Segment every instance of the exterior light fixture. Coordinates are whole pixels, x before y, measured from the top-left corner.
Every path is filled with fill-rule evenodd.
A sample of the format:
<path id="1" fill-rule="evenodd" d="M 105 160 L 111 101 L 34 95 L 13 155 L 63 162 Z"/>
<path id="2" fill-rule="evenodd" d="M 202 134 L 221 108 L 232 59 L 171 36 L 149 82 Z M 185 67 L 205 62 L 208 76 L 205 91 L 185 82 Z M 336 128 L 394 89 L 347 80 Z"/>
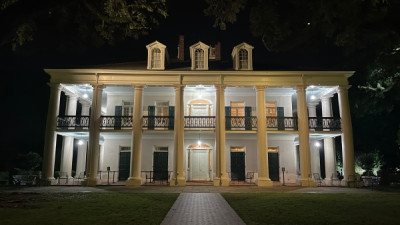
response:
<path id="1" fill-rule="evenodd" d="M 78 142 L 78 146 L 79 144 L 80 146 L 84 144 L 83 140 L 81 138 Z"/>
<path id="2" fill-rule="evenodd" d="M 83 93 L 83 98 L 86 99 L 88 98 L 88 94 L 86 92 L 84 95 Z"/>
<path id="3" fill-rule="evenodd" d="M 320 147 L 320 144 L 317 140 L 314 145 L 316 146 L 314 147 Z"/>

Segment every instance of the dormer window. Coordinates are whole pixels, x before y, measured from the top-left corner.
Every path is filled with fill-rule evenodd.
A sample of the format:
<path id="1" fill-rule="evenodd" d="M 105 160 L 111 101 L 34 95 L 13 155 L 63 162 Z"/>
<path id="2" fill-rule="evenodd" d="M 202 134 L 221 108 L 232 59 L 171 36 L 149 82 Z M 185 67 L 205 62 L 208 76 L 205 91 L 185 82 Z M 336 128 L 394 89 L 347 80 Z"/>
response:
<path id="1" fill-rule="evenodd" d="M 248 69 L 248 51 L 245 49 L 240 49 L 239 52 L 239 69 Z"/>
<path id="2" fill-rule="evenodd" d="M 151 68 L 156 69 L 157 69 L 161 68 L 161 50 L 157 48 L 153 48 L 155 49 L 152 49 L 151 58 Z"/>
<path id="3" fill-rule="evenodd" d="M 204 50 L 202 49 L 196 49 L 195 52 L 195 69 L 204 69 Z"/>
<path id="4" fill-rule="evenodd" d="M 147 69 L 152 70 L 163 70 L 165 69 L 166 53 L 166 46 L 157 41 L 156 41 L 152 43 L 146 46 L 146 47 L 148 51 L 148 56 Z"/>
<path id="5" fill-rule="evenodd" d="M 190 49 L 191 67 L 192 70 L 208 70 L 208 60 L 209 52 L 208 54 L 209 48 L 209 46 L 201 42 L 199 42 L 189 47 L 191 48 Z"/>
<path id="6" fill-rule="evenodd" d="M 254 47 L 244 42 L 234 47 L 232 54 L 234 69 L 237 70 L 253 70 L 252 61 L 252 51 Z"/>

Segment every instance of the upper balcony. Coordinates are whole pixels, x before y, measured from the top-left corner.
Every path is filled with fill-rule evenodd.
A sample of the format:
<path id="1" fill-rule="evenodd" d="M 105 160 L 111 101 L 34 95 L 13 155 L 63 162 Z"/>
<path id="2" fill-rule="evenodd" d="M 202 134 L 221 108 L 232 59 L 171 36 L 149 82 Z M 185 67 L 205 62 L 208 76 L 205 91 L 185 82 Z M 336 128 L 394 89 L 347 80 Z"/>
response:
<path id="1" fill-rule="evenodd" d="M 233 130 L 253 131 L 257 130 L 257 117 L 253 116 L 225 116 L 225 129 L 235 131 Z M 142 121 L 142 128 L 146 130 L 174 130 L 174 116 L 143 116 Z M 310 131 L 341 131 L 341 122 L 340 118 L 332 117 L 308 117 Z M 90 121 L 89 116 L 57 116 L 57 128 L 60 129 L 77 130 L 84 129 L 88 129 L 90 125 Z M 298 131 L 298 117 L 266 117 L 266 122 L 267 130 L 288 131 Z M 132 116 L 101 116 L 100 129 L 120 130 L 127 129 L 132 129 Z M 184 128 L 187 130 L 191 129 L 195 130 L 202 129 L 208 129 L 213 130 L 216 126 L 216 120 L 215 116 L 184 116 Z"/>

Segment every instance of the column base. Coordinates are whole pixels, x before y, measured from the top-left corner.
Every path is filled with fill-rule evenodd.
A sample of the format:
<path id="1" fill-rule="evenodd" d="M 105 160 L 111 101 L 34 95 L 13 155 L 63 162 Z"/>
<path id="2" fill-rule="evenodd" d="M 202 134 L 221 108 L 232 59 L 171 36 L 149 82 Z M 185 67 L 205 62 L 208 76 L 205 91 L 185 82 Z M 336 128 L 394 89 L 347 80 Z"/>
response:
<path id="1" fill-rule="evenodd" d="M 179 178 L 175 178 L 171 179 L 170 184 L 170 186 L 186 186 L 186 179 L 183 177 L 177 177 Z"/>
<path id="2" fill-rule="evenodd" d="M 140 177 L 136 178 L 135 177 L 132 177 L 128 178 L 128 179 L 125 184 L 127 186 L 141 186 L 142 184 L 142 179 Z"/>
<path id="3" fill-rule="evenodd" d="M 93 187 L 97 186 L 98 180 L 95 178 L 87 178 L 86 180 L 82 181 L 82 186 L 86 186 Z"/>
<path id="4" fill-rule="evenodd" d="M 227 177 L 222 176 L 221 179 L 221 186 L 226 186 L 224 187 L 229 186 L 230 186 L 230 179 Z"/>
<path id="5" fill-rule="evenodd" d="M 318 183 L 308 179 L 301 179 L 300 182 L 301 186 L 304 187 L 315 187 L 319 186 L 316 184 Z"/>
<path id="6" fill-rule="evenodd" d="M 273 181 L 272 181 L 269 179 L 263 178 L 259 178 L 257 182 L 257 185 L 260 187 L 272 187 L 273 185 Z"/>
<path id="7" fill-rule="evenodd" d="M 213 183 L 214 186 L 221 186 L 221 179 L 219 178 L 214 178 Z"/>

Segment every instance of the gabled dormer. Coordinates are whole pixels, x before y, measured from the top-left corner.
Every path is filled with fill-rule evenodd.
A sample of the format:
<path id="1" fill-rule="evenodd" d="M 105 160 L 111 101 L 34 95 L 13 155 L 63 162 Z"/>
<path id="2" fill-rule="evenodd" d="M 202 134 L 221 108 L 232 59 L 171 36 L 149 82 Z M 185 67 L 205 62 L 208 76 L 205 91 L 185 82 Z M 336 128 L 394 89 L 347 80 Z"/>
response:
<path id="1" fill-rule="evenodd" d="M 253 51 L 254 47 L 244 42 L 234 47 L 232 52 L 233 64 L 234 70 L 253 70 L 252 53 L 252 49 Z"/>
<path id="2" fill-rule="evenodd" d="M 193 70 L 208 70 L 208 66 L 209 46 L 199 41 L 191 46 L 190 47 L 191 68 Z"/>
<path id="3" fill-rule="evenodd" d="M 161 43 L 157 41 L 155 41 L 145 46 L 147 47 L 148 52 L 147 69 L 152 70 L 165 70 L 166 52 L 166 46 Z"/>

